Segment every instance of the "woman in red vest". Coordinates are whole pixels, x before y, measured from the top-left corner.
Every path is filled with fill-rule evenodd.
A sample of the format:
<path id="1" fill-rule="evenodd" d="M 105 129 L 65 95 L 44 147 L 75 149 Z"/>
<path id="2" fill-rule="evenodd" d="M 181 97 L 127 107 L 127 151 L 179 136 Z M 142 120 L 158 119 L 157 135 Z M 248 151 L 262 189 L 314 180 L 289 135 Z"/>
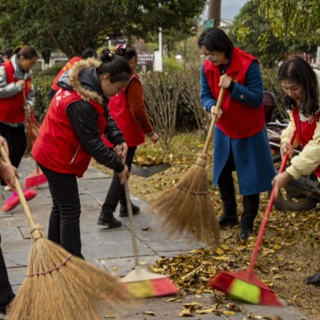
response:
<path id="1" fill-rule="evenodd" d="M 116 122 L 123 134 L 128 147 L 128 153 L 126 159 L 126 164 L 130 171 L 134 156 L 137 146 L 145 142 L 145 135 L 149 136 L 152 142 L 155 143 L 158 141 L 159 137 L 155 131 L 149 119 L 146 109 L 143 96 L 143 88 L 138 75 L 134 73 L 137 65 L 137 61 L 138 57 L 136 51 L 133 47 L 125 45 L 118 45 L 115 49 L 115 53 L 127 60 L 130 65 L 132 72 L 132 76 L 127 86 L 121 90 L 121 92 L 111 98 L 109 104 L 110 114 Z M 121 184 L 118 176 L 115 173 L 97 222 L 100 225 L 107 225 L 111 228 L 119 227 L 122 225 L 121 221 L 115 219 L 113 214 L 120 201 L 120 217 L 124 217 L 128 216 L 124 191 L 124 187 Z M 140 213 L 140 208 L 132 203 L 133 214 Z M 109 147 L 114 147 L 107 140 L 106 142 Z"/>
<path id="2" fill-rule="evenodd" d="M 320 116 L 319 87 L 316 74 L 308 62 L 297 56 L 296 56 L 282 63 L 278 73 L 278 78 L 286 95 L 285 100 L 285 105 L 289 111 L 290 115 L 290 121 L 288 127 L 282 132 L 281 139 L 281 156 L 288 154 L 291 159 L 290 164 L 283 173 L 278 174 L 273 180 L 273 184 L 276 189 L 276 194 L 278 194 L 280 188 L 285 187 L 291 179 L 297 179 L 302 175 L 310 175 L 313 171 L 320 179 L 320 124 L 319 120 Z M 320 286 L 320 272 L 315 275 L 304 279 L 307 283 Z M 297 155 L 293 156 L 293 151 L 300 143 L 304 146 L 303 150 Z M 289 146 L 289 142 L 295 131 L 296 137 L 293 146 Z"/>
<path id="3" fill-rule="evenodd" d="M 225 89 L 220 113 L 218 115 L 219 119 L 215 127 L 214 138 L 214 157 L 213 186 L 218 185 L 223 203 L 223 215 L 218 219 L 221 227 L 238 225 L 237 206 L 232 171 L 237 172 L 240 193 L 243 197 L 243 204 L 244 210 L 241 217 L 240 241 L 247 239 L 253 231 L 254 218 L 258 215 L 260 193 L 272 189 L 271 182 L 275 174 L 267 135 L 263 102 L 263 84 L 258 60 L 251 55 L 235 47 L 223 30 L 212 28 L 203 32 L 197 41 L 205 59 L 201 69 L 201 102 L 204 108 L 212 114 L 216 113 L 215 107 L 221 87 Z"/>
<path id="4" fill-rule="evenodd" d="M 35 65 L 39 57 L 35 49 L 29 46 L 23 46 L 25 47 L 15 49 L 12 58 L 0 66 L 0 133 L 7 140 L 9 147 L 9 153 L 11 162 L 14 167 L 18 168 L 27 146 L 24 124 L 26 117 L 30 112 L 34 105 L 34 88 L 32 84 L 32 72 L 31 68 Z M 2 181 L 0 181 L 2 185 L 6 184 Z"/>
<path id="5" fill-rule="evenodd" d="M 123 184 L 126 180 L 129 173 L 127 168 L 119 158 L 126 158 L 127 146 L 122 134 L 108 113 L 108 99 L 119 92 L 128 82 L 131 76 L 131 70 L 127 61 L 120 57 L 108 53 L 101 62 L 92 58 L 79 61 L 59 79 L 58 84 L 60 88 L 51 102 L 33 148 L 33 155 L 48 180 L 53 202 L 49 223 L 48 238 L 64 247 L 67 251 L 81 258 L 80 218 L 81 210 L 77 179 L 82 177 L 88 167 L 92 156 L 97 162 L 114 170 Z M 102 140 L 102 134 L 115 145 L 114 151 L 110 150 Z"/>
<path id="6" fill-rule="evenodd" d="M 70 59 L 59 72 L 55 78 L 53 82 L 50 90 L 47 95 L 47 97 L 51 100 L 59 89 L 58 85 L 57 84 L 59 79 L 62 75 L 65 72 L 70 69 L 71 69 L 74 64 L 75 63 L 80 60 L 89 58 L 94 57 L 92 58 L 97 58 L 97 54 L 95 50 L 91 48 L 86 48 L 81 54 L 81 56 L 76 56 Z"/>

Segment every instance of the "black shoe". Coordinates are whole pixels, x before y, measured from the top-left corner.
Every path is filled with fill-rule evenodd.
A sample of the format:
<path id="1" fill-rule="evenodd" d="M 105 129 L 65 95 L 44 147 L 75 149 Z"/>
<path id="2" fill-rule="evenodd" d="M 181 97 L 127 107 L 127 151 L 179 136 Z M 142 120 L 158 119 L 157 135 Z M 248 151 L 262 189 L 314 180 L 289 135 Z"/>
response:
<path id="1" fill-rule="evenodd" d="M 129 213 L 128 214 L 127 207 L 125 205 L 121 205 L 120 209 L 120 213 L 119 216 L 122 217 L 128 217 Z M 135 215 L 139 213 L 140 213 L 140 208 L 132 203 L 131 202 L 132 206 L 132 211 L 133 215 Z"/>
<path id="2" fill-rule="evenodd" d="M 122 222 L 116 219 L 113 215 L 114 214 L 108 214 L 108 215 L 102 212 L 101 212 L 99 216 L 97 224 L 100 225 L 109 226 L 109 228 L 115 228 L 120 227 L 122 226 Z"/>
<path id="3" fill-rule="evenodd" d="M 305 282 L 309 284 L 312 284 L 316 286 L 320 286 L 320 272 L 316 274 L 305 279 Z"/>
<path id="4" fill-rule="evenodd" d="M 221 228 L 229 226 L 230 227 L 237 225 L 239 223 L 238 221 L 238 217 L 236 216 L 232 216 L 230 217 L 223 214 L 223 215 L 219 217 L 218 221 Z"/>
<path id="5" fill-rule="evenodd" d="M 242 241 L 247 239 L 251 236 L 252 232 L 252 229 L 241 229 L 239 240 Z"/>

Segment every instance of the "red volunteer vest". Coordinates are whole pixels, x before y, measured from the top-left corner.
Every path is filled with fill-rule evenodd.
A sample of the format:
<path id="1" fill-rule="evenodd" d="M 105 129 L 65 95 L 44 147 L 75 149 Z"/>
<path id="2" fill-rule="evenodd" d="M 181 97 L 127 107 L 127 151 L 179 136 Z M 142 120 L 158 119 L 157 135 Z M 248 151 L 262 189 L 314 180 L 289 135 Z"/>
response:
<path id="1" fill-rule="evenodd" d="M 66 112 L 67 107 L 72 103 L 83 99 L 75 91 L 71 91 L 60 88 L 52 100 L 43 122 L 40 128 L 38 136 L 32 149 L 33 156 L 36 161 L 53 171 L 61 173 L 74 174 L 81 178 L 88 167 L 92 156 L 83 148 L 75 134 Z M 105 111 L 102 105 L 93 100 L 89 99 L 90 104 L 95 108 L 97 115 L 97 121 L 101 136 L 107 124 L 107 120 Z"/>
<path id="2" fill-rule="evenodd" d="M 65 65 L 59 72 L 55 78 L 52 84 L 51 88 L 57 92 L 58 91 L 60 87 L 57 84 L 58 81 L 62 74 L 68 70 L 71 69 L 75 62 L 76 62 L 83 59 L 80 57 L 74 57 L 68 61 Z"/>
<path id="3" fill-rule="evenodd" d="M 300 143 L 304 146 L 311 140 L 313 139 L 314 132 L 319 121 L 320 116 L 320 112 L 316 115 L 309 121 L 304 122 L 299 120 L 299 112 L 298 108 L 294 108 L 292 112 L 294 123 L 295 121 L 296 133 L 296 137 Z M 319 177 L 320 177 L 320 166 L 318 166 L 314 171 L 315 174 Z"/>
<path id="4" fill-rule="evenodd" d="M 228 136 L 232 138 L 239 139 L 252 136 L 260 132 L 263 128 L 265 124 L 265 117 L 264 106 L 253 108 L 246 105 L 231 98 L 229 90 L 225 90 L 221 107 L 223 111 L 223 115 L 216 124 L 220 130 L 221 130 Z M 252 62 L 257 59 L 251 55 L 235 47 L 234 47 L 232 59 L 231 63 L 226 72 L 234 81 L 242 85 L 245 85 L 246 75 L 248 69 Z M 218 86 L 221 75 L 218 67 L 214 65 L 211 61 L 206 60 L 204 63 L 204 70 L 208 84 L 215 99 L 217 100 L 221 88 Z"/>
<path id="5" fill-rule="evenodd" d="M 130 111 L 128 102 L 127 100 L 126 91 L 132 79 L 136 79 L 140 82 L 139 77 L 135 74 L 133 74 L 128 85 L 122 89 L 120 93 L 110 98 L 109 105 L 110 114 L 115 121 L 117 125 L 122 132 L 128 147 L 134 147 L 144 143 L 145 141 L 145 135 L 140 127 L 133 118 Z M 105 141 L 108 147 L 113 147 L 113 144 L 106 140 Z"/>
<path id="6" fill-rule="evenodd" d="M 7 123 L 22 123 L 25 121 L 24 100 L 22 91 L 14 96 L 6 98 L 0 98 L 0 121 Z M 14 83 L 20 79 L 15 78 L 14 75 L 15 70 L 11 61 L 9 61 L 1 65 L 5 68 L 6 74 L 6 78 L 7 84 Z M 27 97 L 30 91 L 31 87 L 31 78 L 25 80 L 25 89 L 24 89 L 26 97 Z"/>

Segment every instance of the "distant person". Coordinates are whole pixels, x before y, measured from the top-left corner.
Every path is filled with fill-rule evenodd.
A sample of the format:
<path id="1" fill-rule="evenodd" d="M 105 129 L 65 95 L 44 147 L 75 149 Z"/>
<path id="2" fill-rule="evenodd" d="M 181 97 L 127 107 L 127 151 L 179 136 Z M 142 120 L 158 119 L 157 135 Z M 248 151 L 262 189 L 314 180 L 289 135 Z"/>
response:
<path id="1" fill-rule="evenodd" d="M 42 171 L 47 178 L 52 199 L 52 206 L 49 223 L 48 239 L 59 244 L 71 253 L 79 257 L 83 257 L 81 251 L 80 221 L 81 209 L 77 178 L 81 178 L 88 167 L 92 157 L 99 163 L 117 172 L 122 184 L 126 182 L 129 173 L 128 168 L 123 164 L 121 159 L 126 157 L 128 147 L 121 132 L 109 114 L 107 104 L 110 97 L 120 92 L 122 88 L 126 86 L 131 76 L 131 69 L 126 60 L 112 54 L 107 54 L 101 61 L 90 59 L 78 61 L 73 68 L 63 74 L 58 82 L 59 89 L 51 102 L 32 150 L 33 157 L 38 163 Z M 102 135 L 115 144 L 115 148 L 111 151 L 102 140 Z"/>
<path id="2" fill-rule="evenodd" d="M 159 138 L 158 134 L 154 130 L 147 113 L 144 101 L 143 89 L 141 81 L 135 72 L 138 58 L 136 50 L 132 47 L 125 44 L 116 45 L 115 54 L 120 56 L 127 60 L 132 70 L 132 76 L 127 86 L 122 89 L 120 93 L 110 98 L 109 105 L 110 114 L 123 134 L 128 147 L 128 153 L 126 159 L 126 164 L 130 171 L 137 146 L 145 143 L 145 135 L 149 136 L 153 144 L 157 142 Z M 128 211 L 124 188 L 120 181 L 118 174 L 115 172 L 98 220 L 98 225 L 106 225 L 112 228 L 120 227 L 122 223 L 114 217 L 114 213 L 119 202 L 120 202 L 120 217 L 128 217 Z M 140 208 L 131 202 L 133 214 L 140 213 Z M 102 52 L 101 58 L 108 54 L 108 50 Z M 113 144 L 107 142 L 107 145 L 112 148 Z"/>
<path id="3" fill-rule="evenodd" d="M 2 58 L 4 61 L 5 62 L 10 60 L 12 55 L 13 51 L 12 49 L 7 49 L 7 50 L 3 52 Z"/>
<path id="4" fill-rule="evenodd" d="M 240 193 L 243 197 L 243 212 L 241 216 L 241 223 L 240 240 L 245 240 L 252 234 L 255 219 L 259 209 L 260 193 L 272 189 L 271 182 L 275 174 L 267 133 L 265 119 L 265 113 L 263 105 L 263 83 L 258 59 L 234 46 L 232 42 L 222 29 L 212 28 L 203 32 L 198 39 L 198 45 L 202 52 L 204 59 L 201 69 L 201 102 L 204 108 L 213 115 L 217 114 L 218 120 L 214 132 L 214 155 L 213 186 L 218 185 L 223 204 L 223 214 L 218 218 L 221 227 L 238 225 L 238 215 L 233 173 L 237 172 Z M 220 89 L 224 87 L 224 94 L 220 112 L 216 111 L 216 106 Z"/>
<path id="5" fill-rule="evenodd" d="M 51 99 L 53 98 L 57 91 L 58 91 L 59 87 L 57 84 L 58 81 L 62 74 L 71 68 L 74 64 L 76 62 L 80 60 L 89 58 L 94 57 L 92 58 L 97 58 L 97 54 L 95 50 L 90 48 L 86 48 L 82 53 L 81 56 L 76 56 L 69 60 L 60 71 L 55 78 L 53 82 L 50 90 L 47 95 L 48 98 Z"/>
<path id="6" fill-rule="evenodd" d="M 0 67 L 0 134 L 7 140 L 9 147 L 9 155 L 11 162 L 14 167 L 18 168 L 27 146 L 24 123 L 34 105 L 34 88 L 32 82 L 32 68 L 39 58 L 38 54 L 34 48 L 29 46 L 23 46 L 23 47 L 15 49 L 10 60 L 4 63 Z M 1 185 L 6 186 L 5 181 L 1 180 Z"/>

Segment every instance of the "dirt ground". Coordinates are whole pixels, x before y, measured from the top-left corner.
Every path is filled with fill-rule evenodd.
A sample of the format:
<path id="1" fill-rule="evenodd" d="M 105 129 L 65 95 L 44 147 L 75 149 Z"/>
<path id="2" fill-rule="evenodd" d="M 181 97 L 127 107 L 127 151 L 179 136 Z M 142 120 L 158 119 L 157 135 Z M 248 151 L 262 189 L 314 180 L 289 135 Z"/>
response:
<path id="1" fill-rule="evenodd" d="M 284 212 L 274 209 L 270 216 L 268 226 L 259 256 L 255 271 L 260 279 L 289 304 L 293 306 L 314 320 L 320 320 L 320 287 L 305 284 L 303 280 L 308 276 L 315 274 L 320 270 L 320 254 L 318 253 L 320 236 L 320 205 L 311 211 L 305 212 Z M 165 160 L 171 164 L 170 168 L 147 178 L 132 174 L 129 181 L 130 191 L 136 197 L 150 204 L 165 188 L 172 187 L 194 162 L 197 154 L 201 149 L 202 145 L 194 142 L 194 136 L 189 139 L 173 143 L 173 151 Z M 258 217 L 255 223 L 254 235 L 245 243 L 238 242 L 239 226 L 221 231 L 221 240 L 219 246 L 214 245 L 210 250 L 212 256 L 204 254 L 204 251 L 196 254 L 200 254 L 203 266 L 212 265 L 212 257 L 218 255 L 225 261 L 217 263 L 217 268 L 232 268 L 238 267 L 247 268 L 250 260 L 252 250 L 255 244 L 256 238 L 269 198 L 268 193 L 262 193 L 261 198 L 261 203 Z M 151 155 L 146 155 L 146 149 L 155 149 L 153 145 L 148 144 L 138 148 L 136 156 L 137 164 L 145 159 L 154 160 L 159 158 L 163 159 L 162 155 L 157 155 L 158 151 Z M 213 201 L 216 215 L 222 214 L 222 205 L 218 190 L 211 190 L 211 197 Z M 100 165 L 93 163 L 97 168 L 111 176 L 113 172 Z M 208 159 L 208 178 L 211 185 L 211 177 L 212 159 Z M 239 215 L 242 211 L 242 198 L 239 194 L 237 198 Z M 194 278 L 191 286 L 196 288 L 204 285 Z M 190 259 L 199 260 L 195 258 L 194 254 L 190 254 Z M 185 157 L 185 149 L 189 150 L 188 157 Z M 211 273 L 209 268 L 207 273 Z M 190 286 L 190 281 L 186 286 Z"/>

